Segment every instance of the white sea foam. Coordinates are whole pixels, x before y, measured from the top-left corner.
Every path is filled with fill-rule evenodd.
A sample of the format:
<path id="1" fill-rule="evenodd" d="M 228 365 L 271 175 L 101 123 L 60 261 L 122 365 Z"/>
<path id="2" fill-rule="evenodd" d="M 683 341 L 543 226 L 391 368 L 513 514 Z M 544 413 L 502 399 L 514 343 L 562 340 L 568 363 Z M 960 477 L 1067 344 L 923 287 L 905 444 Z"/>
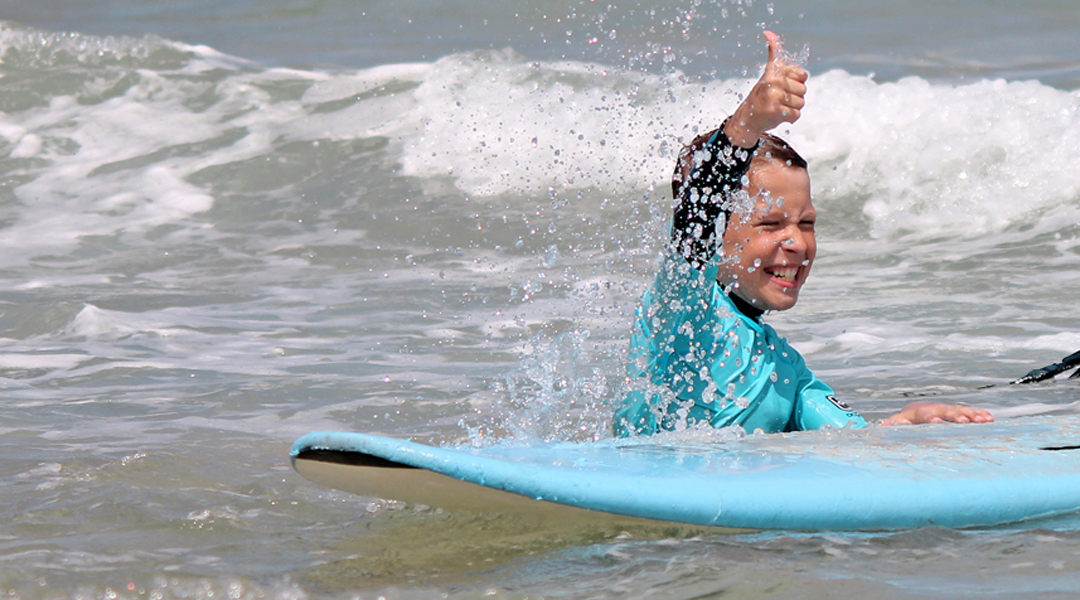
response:
<path id="1" fill-rule="evenodd" d="M 914 77 L 882 84 L 841 72 L 831 72 L 813 79 L 806 117 L 793 131 L 792 140 L 810 159 L 819 196 L 866 199 L 863 209 L 878 236 L 911 231 L 932 235 L 955 234 L 970 237 L 1001 230 L 1032 215 L 1067 203 L 1075 212 L 1080 196 L 1080 174 L 1070 166 L 1080 159 L 1080 96 L 1033 82 L 982 81 L 962 86 L 932 84 Z"/>
<path id="2" fill-rule="evenodd" d="M 9 145 L 6 160 L 34 160 L 21 169 L 32 177 L 14 189 L 24 206 L 2 240 L 4 263 L 48 251 L 63 252 L 88 235 L 138 234 L 212 209 L 216 199 L 190 177 L 201 170 L 266 155 L 286 142 L 388 137 L 404 174 L 431 180 L 447 179 L 468 196 L 541 195 L 585 188 L 620 197 L 655 188 L 664 199 L 675 154 L 687 139 L 716 125 L 736 105 L 747 80 L 696 81 L 679 75 L 659 76 L 619 72 L 594 63 L 530 61 L 510 50 L 455 54 L 433 63 L 387 66 L 356 72 L 317 72 L 256 68 L 207 49 L 152 40 L 98 40 L 40 37 L 50 61 L 74 43 L 81 61 L 98 55 L 100 72 L 74 93 L 53 95 L 43 104 L 0 115 L 0 135 Z M 810 104 L 799 124 L 781 131 L 810 159 L 819 203 L 855 206 L 869 218 L 871 236 L 884 237 L 912 232 L 925 236 L 998 232 L 1053 210 L 1077 217 L 1080 174 L 1070 167 L 1080 156 L 1080 96 L 1033 82 L 982 81 L 963 86 L 933 84 L 915 77 L 883 84 L 835 70 L 810 79 Z M 148 46 L 169 48 L 184 59 L 163 68 L 145 58 Z M 273 97 L 272 86 L 285 83 L 307 87 L 300 99 Z M 95 100 L 103 83 L 113 85 L 125 76 L 132 80 L 123 92 Z M 2 28 L 8 47 L 29 47 L 26 32 Z M 100 57 L 119 53 L 136 63 L 128 68 Z M 191 224 L 178 235 L 199 235 L 199 228 Z M 203 74 L 226 72 L 216 83 Z"/>
<path id="3" fill-rule="evenodd" d="M 933 84 L 913 76 L 894 83 L 880 83 L 835 70 L 810 79 L 809 105 L 800 123 L 779 129 L 811 161 L 817 195 L 825 202 L 861 203 L 875 237 L 914 232 L 927 236 L 958 234 L 971 237 L 999 230 L 1066 203 L 1077 214 L 1080 174 L 1070 167 L 1080 156 L 1080 96 L 1034 82 L 981 81 L 963 86 Z M 435 64 L 415 93 L 416 105 L 408 119 L 422 128 L 414 137 L 405 136 L 403 163 L 407 173 L 419 176 L 451 176 L 460 189 L 475 196 L 510 193 L 539 195 L 551 189 L 598 187 L 615 194 L 653 187 L 666 189 L 676 150 L 695 132 L 714 127 L 734 107 L 749 82 L 738 80 L 700 82 L 611 71 L 603 66 L 580 63 L 536 63 L 508 51 L 447 57 Z"/>

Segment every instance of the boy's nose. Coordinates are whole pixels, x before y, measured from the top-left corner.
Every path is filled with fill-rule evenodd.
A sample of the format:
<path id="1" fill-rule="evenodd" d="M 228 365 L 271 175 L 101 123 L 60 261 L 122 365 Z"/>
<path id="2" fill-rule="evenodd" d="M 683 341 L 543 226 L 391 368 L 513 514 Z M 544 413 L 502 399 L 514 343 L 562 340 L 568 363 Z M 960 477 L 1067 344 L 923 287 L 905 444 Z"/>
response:
<path id="1" fill-rule="evenodd" d="M 787 231 L 782 239 L 781 244 L 785 251 L 789 253 L 805 253 L 809 247 L 809 243 L 805 236 L 805 232 L 797 229 L 794 231 Z"/>

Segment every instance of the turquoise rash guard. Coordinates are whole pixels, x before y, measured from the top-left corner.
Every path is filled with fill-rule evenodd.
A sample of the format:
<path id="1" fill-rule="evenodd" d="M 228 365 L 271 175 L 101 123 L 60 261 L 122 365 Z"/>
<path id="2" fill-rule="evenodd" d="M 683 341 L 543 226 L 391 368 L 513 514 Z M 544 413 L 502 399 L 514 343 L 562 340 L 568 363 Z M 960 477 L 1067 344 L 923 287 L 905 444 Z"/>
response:
<path id="1" fill-rule="evenodd" d="M 751 159 L 750 151 L 735 148 L 719 129 L 683 155 L 693 159 L 693 169 L 672 183 L 679 201 L 675 209 L 671 249 L 638 310 L 631 341 L 628 370 L 632 387 L 614 416 L 615 435 L 651 434 L 706 422 L 715 427 L 739 425 L 748 431 L 778 432 L 816 429 L 826 426 L 866 426 L 864 418 L 836 399 L 833 390 L 812 373 L 798 353 L 750 308 L 733 300 L 717 283 L 723 227 L 720 220 L 733 194 L 738 193 Z"/>

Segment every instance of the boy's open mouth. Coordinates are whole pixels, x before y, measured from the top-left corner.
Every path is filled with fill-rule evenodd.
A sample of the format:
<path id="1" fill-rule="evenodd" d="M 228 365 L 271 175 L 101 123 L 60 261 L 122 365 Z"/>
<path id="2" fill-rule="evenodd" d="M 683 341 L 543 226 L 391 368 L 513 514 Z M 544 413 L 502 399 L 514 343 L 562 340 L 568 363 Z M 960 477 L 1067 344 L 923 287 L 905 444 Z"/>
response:
<path id="1" fill-rule="evenodd" d="M 796 266 L 778 266 L 764 269 L 766 273 L 773 277 L 789 283 L 795 283 L 799 268 Z"/>

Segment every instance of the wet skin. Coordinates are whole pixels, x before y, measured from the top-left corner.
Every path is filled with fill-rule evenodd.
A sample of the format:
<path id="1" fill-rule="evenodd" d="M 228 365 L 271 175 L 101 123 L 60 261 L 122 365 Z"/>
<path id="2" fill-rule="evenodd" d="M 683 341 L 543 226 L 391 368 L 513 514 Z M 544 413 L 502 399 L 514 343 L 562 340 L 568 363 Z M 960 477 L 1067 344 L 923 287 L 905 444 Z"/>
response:
<path id="1" fill-rule="evenodd" d="M 719 277 L 721 285 L 735 285 L 731 292 L 751 305 L 763 310 L 787 310 L 796 304 L 800 290 L 811 270 L 817 247 L 815 232 L 816 213 L 811 200 L 809 175 L 806 170 L 773 162 L 761 164 L 756 161 L 750 170 L 748 192 L 756 199 L 754 209 L 748 213 L 733 213 L 725 231 L 723 247 L 725 259 Z"/>

